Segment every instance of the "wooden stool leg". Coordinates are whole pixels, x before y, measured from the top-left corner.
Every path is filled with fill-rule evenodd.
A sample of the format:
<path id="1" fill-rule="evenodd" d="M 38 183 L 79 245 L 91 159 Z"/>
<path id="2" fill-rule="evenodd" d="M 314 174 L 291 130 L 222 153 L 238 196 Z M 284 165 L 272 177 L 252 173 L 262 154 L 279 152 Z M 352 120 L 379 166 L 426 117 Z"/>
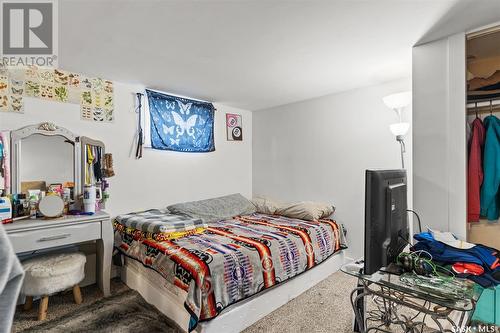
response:
<path id="1" fill-rule="evenodd" d="M 49 297 L 47 296 L 43 296 L 40 302 L 38 312 L 38 320 L 43 321 L 41 320 L 45 320 L 47 316 L 48 306 Z"/>
<path id="2" fill-rule="evenodd" d="M 33 296 L 26 296 L 25 302 L 24 305 L 24 310 L 27 311 L 28 311 L 32 309 L 33 301 Z"/>
<path id="3" fill-rule="evenodd" d="M 73 285 L 73 292 L 74 300 L 76 304 L 81 304 L 82 302 L 82 298 L 81 291 L 79 285 L 75 285 L 74 287 Z"/>

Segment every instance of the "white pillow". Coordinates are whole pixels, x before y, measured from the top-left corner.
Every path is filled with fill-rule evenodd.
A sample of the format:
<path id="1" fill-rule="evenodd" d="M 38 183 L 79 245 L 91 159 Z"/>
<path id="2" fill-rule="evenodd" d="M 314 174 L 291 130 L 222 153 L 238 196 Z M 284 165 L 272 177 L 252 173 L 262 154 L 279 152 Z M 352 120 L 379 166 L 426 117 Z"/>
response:
<path id="1" fill-rule="evenodd" d="M 277 209 L 275 213 L 284 216 L 292 218 L 296 218 L 306 220 L 317 220 L 322 218 L 326 218 L 333 214 L 335 208 L 331 205 L 326 203 L 307 201 L 285 204 Z"/>
<path id="2" fill-rule="evenodd" d="M 256 208 L 257 212 L 264 214 L 274 215 L 278 209 L 279 209 L 282 204 L 272 199 L 265 197 L 258 196 L 258 197 L 253 197 L 252 202 Z"/>
<path id="3" fill-rule="evenodd" d="M 263 196 L 258 196 L 253 198 L 252 203 L 255 205 L 257 212 L 265 214 L 272 214 L 280 215 L 292 218 L 296 218 L 306 220 L 317 220 L 322 218 L 326 218 L 333 214 L 335 208 L 330 204 L 318 202 L 305 201 L 290 203 L 285 203 Z"/>

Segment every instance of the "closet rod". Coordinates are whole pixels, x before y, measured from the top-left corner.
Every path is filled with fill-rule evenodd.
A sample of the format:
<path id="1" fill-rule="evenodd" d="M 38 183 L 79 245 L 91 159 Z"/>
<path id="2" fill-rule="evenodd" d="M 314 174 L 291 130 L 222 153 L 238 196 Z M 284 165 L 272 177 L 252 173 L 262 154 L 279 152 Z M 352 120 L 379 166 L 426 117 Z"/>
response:
<path id="1" fill-rule="evenodd" d="M 473 105 L 476 103 L 488 103 L 492 102 L 495 106 L 495 102 L 499 102 L 496 104 L 500 104 L 500 97 L 495 97 L 497 98 L 491 98 L 475 99 L 467 100 L 468 105 Z"/>
<path id="2" fill-rule="evenodd" d="M 468 104 L 466 105 L 467 109 L 467 114 L 476 114 L 476 115 L 480 114 L 491 113 L 500 111 L 500 99 L 498 98 L 489 98 L 491 99 L 487 99 L 468 101 Z"/>
<path id="3" fill-rule="evenodd" d="M 471 109 L 476 110 L 476 109 L 489 108 L 487 109 L 494 108 L 500 106 L 500 98 L 490 98 L 488 99 L 487 99 L 468 100 L 466 105 L 467 109 Z"/>
<path id="4" fill-rule="evenodd" d="M 491 110 L 489 106 L 487 107 L 478 107 L 477 110 L 477 114 L 484 114 L 495 113 L 500 112 L 500 106 L 494 106 Z M 469 115 L 473 115 L 476 113 L 476 109 L 474 108 L 468 108 L 467 110 L 467 114 Z"/>

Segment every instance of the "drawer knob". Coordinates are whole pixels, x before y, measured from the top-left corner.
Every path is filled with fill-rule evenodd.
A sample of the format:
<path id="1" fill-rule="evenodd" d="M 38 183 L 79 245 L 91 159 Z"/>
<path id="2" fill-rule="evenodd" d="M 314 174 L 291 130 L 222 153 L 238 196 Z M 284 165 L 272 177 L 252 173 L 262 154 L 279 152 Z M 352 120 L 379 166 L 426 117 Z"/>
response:
<path id="1" fill-rule="evenodd" d="M 37 241 L 40 242 L 51 241 L 61 239 L 67 238 L 72 235 L 70 234 L 60 234 L 62 235 L 58 235 L 46 237 L 41 238 Z"/>

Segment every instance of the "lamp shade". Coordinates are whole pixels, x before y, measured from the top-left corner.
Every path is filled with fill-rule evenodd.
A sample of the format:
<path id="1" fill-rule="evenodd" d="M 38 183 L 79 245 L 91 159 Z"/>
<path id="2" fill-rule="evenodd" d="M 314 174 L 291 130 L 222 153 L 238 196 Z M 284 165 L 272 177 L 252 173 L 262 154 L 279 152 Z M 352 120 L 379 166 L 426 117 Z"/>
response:
<path id="1" fill-rule="evenodd" d="M 404 135 L 408 132 L 410 125 L 409 123 L 399 122 L 401 123 L 395 123 L 390 125 L 390 130 L 394 136 L 399 136 Z"/>
<path id="2" fill-rule="evenodd" d="M 385 105 L 389 108 L 394 109 L 399 109 L 404 108 L 410 105 L 411 103 L 411 91 L 406 91 L 408 92 L 404 92 L 393 94 L 383 97 L 383 101 Z"/>

